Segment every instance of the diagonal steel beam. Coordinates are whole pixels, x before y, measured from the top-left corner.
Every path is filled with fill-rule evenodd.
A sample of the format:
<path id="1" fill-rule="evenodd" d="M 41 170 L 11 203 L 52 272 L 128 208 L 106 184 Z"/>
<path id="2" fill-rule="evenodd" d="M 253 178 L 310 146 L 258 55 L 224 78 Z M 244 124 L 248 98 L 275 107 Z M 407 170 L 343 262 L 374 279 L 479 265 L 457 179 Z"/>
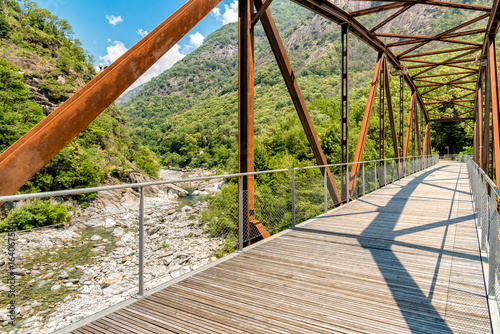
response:
<path id="1" fill-rule="evenodd" d="M 365 145 L 370 121 L 376 94 L 378 81 L 379 81 L 381 70 L 386 56 L 383 52 L 379 52 L 378 57 L 373 76 L 367 103 L 359 136 L 355 153 L 353 160 L 354 164 L 352 165 L 350 177 L 350 183 L 349 188 L 352 197 L 354 194 L 355 186 L 357 182 L 357 178 L 359 171 L 361 165 L 357 162 L 361 162 Z"/>
<path id="2" fill-rule="evenodd" d="M 412 7 L 413 7 L 414 4 L 408 4 L 410 5 L 405 5 L 404 7 L 381 22 L 371 29 L 370 32 L 374 32 L 393 20 L 406 11 Z"/>
<path id="3" fill-rule="evenodd" d="M 61 150 L 144 73 L 154 64 L 214 8 L 219 4 L 222 0 L 190 0 L 182 7 L 76 93 L 0 155 L 0 196 L 13 194 L 22 186 L 41 168 Z"/>
<path id="4" fill-rule="evenodd" d="M 473 19 L 463 23 L 450 29 L 435 36 L 434 35 L 434 39 L 424 41 L 413 47 L 405 51 L 398 55 L 398 57 L 404 56 L 405 55 L 425 45 L 435 39 L 441 38 L 446 36 L 453 32 L 480 21 L 490 16 L 489 14 L 483 14 Z"/>
<path id="5" fill-rule="evenodd" d="M 384 81 L 388 112 L 391 131 L 395 159 L 399 159 L 398 139 L 393 107 L 391 89 L 390 83 L 389 72 L 387 62 L 384 62 Z"/>
<path id="6" fill-rule="evenodd" d="M 478 11 L 490 12 L 491 10 L 489 7 L 476 5 L 467 4 L 441 1 L 437 0 L 381 0 L 379 2 L 403 3 L 408 4 L 418 4 L 435 6 L 439 6 L 451 8 L 455 8 L 471 10 Z M 353 0 L 356 1 L 368 1 L 372 2 L 372 0 Z"/>
<path id="7" fill-rule="evenodd" d="M 460 51 L 464 51 L 468 50 L 475 49 L 479 50 L 481 48 L 474 46 L 471 46 L 467 47 L 451 49 L 450 49 L 435 51 L 422 53 L 409 55 L 398 57 L 401 60 L 407 60 L 413 58 L 425 56 L 441 54 L 446 53 L 451 53 Z"/>
<path id="8" fill-rule="evenodd" d="M 408 118 L 408 122 L 406 132 L 403 154 L 403 160 L 404 158 L 405 160 L 408 155 L 408 151 L 410 138 L 411 129 L 414 116 L 413 116 L 415 105 L 415 101 L 416 95 L 414 91 L 411 97 L 411 99 L 409 113 Z"/>
<path id="9" fill-rule="evenodd" d="M 326 165 L 328 164 L 319 140 L 308 112 L 297 81 L 289 60 L 287 56 L 285 48 L 279 35 L 278 30 L 269 7 L 262 16 L 261 21 L 272 50 L 274 54 L 283 77 L 288 90 L 298 114 L 300 120 L 312 149 L 318 165 Z M 341 203 L 341 198 L 329 168 L 324 168 L 323 173 L 327 172 L 328 188 L 329 192 L 334 202 Z M 258 11 L 263 5 L 262 0 L 255 0 L 255 5 Z"/>
<path id="10" fill-rule="evenodd" d="M 351 12 L 348 14 L 352 17 L 357 17 L 367 15 L 384 11 L 386 11 L 399 8 L 406 6 L 405 4 L 389 4 L 385 5 L 382 5 L 359 10 Z"/>

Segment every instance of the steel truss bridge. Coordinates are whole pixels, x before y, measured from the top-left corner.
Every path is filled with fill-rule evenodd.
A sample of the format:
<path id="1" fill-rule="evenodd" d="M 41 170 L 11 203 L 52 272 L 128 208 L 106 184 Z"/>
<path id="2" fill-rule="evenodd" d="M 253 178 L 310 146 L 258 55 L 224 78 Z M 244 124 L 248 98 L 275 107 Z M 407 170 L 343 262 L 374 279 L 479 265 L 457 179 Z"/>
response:
<path id="1" fill-rule="evenodd" d="M 421 168 L 430 166 L 422 164 L 431 153 L 431 125 L 437 122 L 470 122 L 474 128 L 473 159 L 468 162 L 469 174 L 460 165 L 446 164 L 407 181 L 400 190 L 388 187 L 382 197 L 372 196 L 374 207 L 398 206 L 398 197 L 403 195 L 405 186 L 419 190 L 430 176 L 442 169 L 443 185 L 433 184 L 428 193 L 418 190 L 418 195 L 432 199 L 443 187 L 450 192 L 437 200 L 451 201 L 450 214 L 441 221 L 428 223 L 445 226 L 450 219 L 467 226 L 453 234 L 466 245 L 462 253 L 448 247 L 446 233 L 436 260 L 443 261 L 446 256 L 457 259 L 458 267 L 481 262 L 481 255 L 474 255 L 474 234 L 467 223 L 482 204 L 476 204 L 472 213 L 455 212 L 456 194 L 468 194 L 469 189 L 460 182 L 475 169 L 476 185 L 483 185 L 488 196 L 487 214 L 479 213 L 490 221 L 496 199 L 495 194 L 500 184 L 500 122 L 498 75 L 495 37 L 499 28 L 499 0 L 494 0 L 490 7 L 436 0 L 386 0 L 370 3 L 366 8 L 349 12 L 327 0 L 291 0 L 338 25 L 341 32 L 341 157 L 343 178 L 337 182 L 331 173 L 293 70 L 270 9 L 272 0 L 239 0 L 238 102 L 239 129 L 239 220 L 249 233 L 258 233 L 259 238 L 267 238 L 271 235 L 255 216 L 254 177 L 254 29 L 257 24 L 262 25 L 326 185 L 331 199 L 347 212 L 355 203 L 347 204 L 356 197 L 356 186 L 359 182 L 366 140 L 378 90 L 380 167 L 385 157 L 385 121 L 389 122 L 390 134 L 398 178 L 402 177 L 407 167 L 409 155 L 421 157 Z M 222 0 L 189 0 L 188 2 L 0 155 L 0 202 L 8 199 L 169 50 L 219 4 Z M 417 306 L 407 305 L 400 289 L 391 285 L 392 276 L 382 269 L 382 278 L 390 287 L 386 292 L 393 295 L 394 304 L 379 304 L 381 308 L 400 309 L 407 328 L 386 318 L 385 325 L 364 327 L 345 319 L 336 324 L 331 318 L 328 326 L 301 326 L 281 313 L 291 327 L 275 325 L 277 320 L 270 321 L 269 327 L 252 325 L 248 319 L 249 332 L 265 332 L 270 328 L 303 332 L 386 332 L 397 331 L 449 333 L 465 328 L 448 323 L 438 307 L 426 302 L 440 284 L 439 275 L 435 272 L 430 295 L 424 296 L 423 289 L 408 270 L 401 273 L 409 280 Z M 138 307 L 140 311 L 125 311 L 105 323 L 101 321 L 76 331 L 87 333 L 119 333 L 121 328 L 131 332 L 224 332 L 234 328 L 246 332 L 228 317 L 226 322 L 219 319 L 220 309 L 204 316 L 208 323 L 193 319 L 188 305 L 173 317 L 179 320 L 184 311 L 187 325 L 165 325 L 165 318 L 148 319 L 147 306 L 158 312 L 158 303 L 172 312 L 173 300 L 163 294 Z M 349 44 L 350 34 L 368 45 L 378 53 L 361 129 L 354 156 L 349 157 Z M 391 261 L 403 266 L 397 255 L 385 259 L 375 250 L 402 244 L 396 240 L 395 226 L 370 225 L 363 231 L 343 232 L 320 221 L 310 228 L 294 231 L 282 240 L 282 247 L 286 247 L 318 230 L 332 238 L 319 238 L 302 251 L 318 251 L 329 242 L 344 244 L 343 240 L 357 240 L 363 249 L 370 249 L 369 253 L 352 256 L 372 256 L 380 269 Z M 432 6 L 462 9 L 473 13 L 472 18 L 434 36 L 381 33 L 381 27 L 421 6 Z M 252 265 L 241 270 L 256 270 L 259 256 L 265 257 L 266 250 L 263 246 L 243 255 Z M 359 22 L 358 17 L 387 11 L 381 20 L 369 29 Z M 276 265 L 293 276 L 291 265 L 305 275 L 303 264 L 278 264 L 270 254 L 265 265 Z M 394 105 L 390 80 L 390 74 L 400 76 L 399 105 Z M 464 93 L 451 99 L 441 99 L 435 95 L 444 87 L 455 87 Z M 383 238 L 376 227 L 394 234 L 387 247 L 370 243 L 371 238 Z M 326 303 L 316 287 L 301 286 L 306 292 L 300 297 L 303 302 L 311 301 L 315 295 Z M 479 312 L 453 315 L 470 317 L 470 324 L 484 317 L 485 300 L 478 307 Z M 477 276 L 467 293 L 491 295 L 491 283 L 488 292 L 481 292 L 481 278 Z M 442 114 L 442 106 L 453 105 L 462 110 L 455 118 Z M 188 290 L 192 288 L 187 283 L 172 292 L 176 297 L 189 299 Z M 268 284 L 268 294 L 277 281 L 266 281 L 266 272 L 252 279 L 257 283 Z M 206 304 L 224 298 L 221 294 L 211 299 L 202 293 L 194 295 Z M 411 90 L 408 118 L 405 115 L 404 88 Z M 412 251 L 440 248 L 425 242 L 412 247 Z M 318 280 L 327 271 L 342 268 L 333 266 L 329 268 L 316 267 Z M 482 43 L 459 39 L 466 36 L 483 36 Z M 134 318 L 140 323 L 120 327 L 120 321 Z M 248 298 L 257 292 L 248 286 L 240 298 Z M 460 282 L 451 280 L 447 290 L 461 289 Z M 423 307 L 426 320 L 418 321 L 419 307 Z M 281 307 L 292 300 L 290 296 L 281 296 Z M 482 324 L 469 331 L 475 333 L 486 330 Z M 311 308 L 319 318 L 329 317 L 317 309 Z M 380 188 L 389 184 L 385 178 L 378 178 Z M 222 281 L 227 273 L 222 265 L 219 273 Z M 306 259 L 314 268 L 317 257 Z M 436 50 L 429 49 L 429 43 L 440 45 Z M 424 265 L 433 259 L 417 258 Z M 364 212 L 362 201 L 358 200 L 359 212 Z M 339 217 L 332 219 L 331 226 L 337 226 Z M 442 57 L 440 61 L 428 60 L 435 55 Z M 419 229 L 418 225 L 408 224 L 407 229 Z M 255 314 L 252 319 L 258 322 L 265 321 Z M 453 179 L 454 184 L 446 184 L 446 177 Z M 254 240 L 247 240 L 244 246 L 249 246 Z M 370 221 L 379 222 L 375 214 Z M 378 309 L 376 301 L 369 307 Z M 238 304 L 226 304 L 231 307 L 238 308 Z M 232 264 L 237 268 L 241 259 Z M 435 69 L 447 69 L 436 74 Z M 456 305 L 462 305 L 457 296 Z"/>

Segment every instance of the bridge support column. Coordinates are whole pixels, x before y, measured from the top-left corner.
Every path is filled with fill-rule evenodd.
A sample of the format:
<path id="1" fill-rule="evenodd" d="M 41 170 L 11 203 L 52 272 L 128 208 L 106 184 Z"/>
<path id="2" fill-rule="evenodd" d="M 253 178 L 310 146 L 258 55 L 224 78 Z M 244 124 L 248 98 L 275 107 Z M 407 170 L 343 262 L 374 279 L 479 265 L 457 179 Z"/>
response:
<path id="1" fill-rule="evenodd" d="M 348 105 L 348 86 L 349 64 L 349 24 L 343 24 L 341 27 L 341 97 L 341 164 L 347 164 L 349 161 L 349 146 L 348 135 L 349 129 L 348 118 L 349 114 Z M 341 189 L 342 193 L 342 201 L 347 202 L 349 197 L 347 184 L 349 179 L 346 177 L 342 177 Z M 341 174 L 347 173 L 348 169 L 346 165 L 341 165 Z"/>
<path id="2" fill-rule="evenodd" d="M 399 134 L 399 145 L 401 145 L 399 148 L 399 158 L 400 156 L 399 163 L 401 169 L 401 158 L 403 154 L 403 147 L 402 147 L 404 140 L 403 142 L 404 130 L 404 78 L 403 74 L 400 74 L 400 98 L 399 103 L 400 103 Z M 400 177 L 401 179 L 401 174 Z"/>
<path id="3" fill-rule="evenodd" d="M 474 144 L 473 148 L 474 152 L 474 160 L 479 166 L 481 163 L 481 152 L 483 144 L 483 89 L 484 73 L 484 69 L 485 68 L 481 67 L 479 75 L 478 85 L 476 89 L 476 105 L 474 127 Z"/>
<path id="4" fill-rule="evenodd" d="M 487 62 L 485 72 L 485 97 L 484 101 L 485 105 L 484 110 L 483 136 L 483 145 L 481 155 L 481 167 L 485 172 L 487 174 L 491 176 L 489 173 L 489 166 L 490 144 L 491 146 L 490 137 L 490 129 L 491 107 L 491 77 L 489 59 L 489 52 L 487 52 Z"/>
<path id="5" fill-rule="evenodd" d="M 254 39 L 254 31 L 251 24 L 253 9 L 253 0 L 239 0 L 239 42 L 238 65 L 239 82 L 238 101 L 238 121 L 239 126 L 238 137 L 238 145 L 239 173 L 254 172 L 254 51 L 253 47 Z M 239 201 L 244 209 L 240 211 L 243 231 L 239 231 L 245 240 L 249 240 L 251 231 L 250 220 L 254 220 L 254 176 L 244 176 L 239 178 L 240 188 L 240 199 Z"/>
<path id="6" fill-rule="evenodd" d="M 379 184 L 381 188 L 386 184 L 385 175 L 383 172 L 383 168 L 384 164 L 382 159 L 385 159 L 385 95 L 385 73 L 384 69 L 387 65 L 384 59 L 382 66 L 380 75 L 379 96 L 379 139 L 379 161 L 378 165 L 379 171 Z"/>
<path id="7" fill-rule="evenodd" d="M 498 77 L 497 61 L 496 56 L 496 52 L 495 35 L 490 35 L 488 43 L 488 60 L 489 68 L 491 104 L 493 124 L 493 146 L 495 162 L 491 173 L 495 172 L 495 180 L 498 187 L 500 184 L 500 116 Z"/>

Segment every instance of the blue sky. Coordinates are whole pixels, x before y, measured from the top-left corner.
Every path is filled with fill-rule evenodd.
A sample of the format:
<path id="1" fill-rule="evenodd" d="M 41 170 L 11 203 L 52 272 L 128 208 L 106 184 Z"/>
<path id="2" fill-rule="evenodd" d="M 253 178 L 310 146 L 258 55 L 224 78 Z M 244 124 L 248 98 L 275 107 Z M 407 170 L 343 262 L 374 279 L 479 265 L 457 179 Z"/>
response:
<path id="1" fill-rule="evenodd" d="M 151 31 L 183 5 L 188 0 L 150 0 L 143 3 L 138 1 L 116 0 L 99 1 L 95 0 L 35 0 L 38 6 L 49 10 L 60 18 L 66 18 L 73 28 L 75 38 L 79 39 L 86 50 L 94 56 L 96 66 L 100 63 L 108 65 L 136 43 L 147 33 Z M 223 25 L 237 20 L 237 0 L 223 0 L 211 14 L 206 17 L 186 36 L 130 88 L 133 88 L 159 74 L 170 67 L 177 61 L 202 44 L 205 37 Z"/>

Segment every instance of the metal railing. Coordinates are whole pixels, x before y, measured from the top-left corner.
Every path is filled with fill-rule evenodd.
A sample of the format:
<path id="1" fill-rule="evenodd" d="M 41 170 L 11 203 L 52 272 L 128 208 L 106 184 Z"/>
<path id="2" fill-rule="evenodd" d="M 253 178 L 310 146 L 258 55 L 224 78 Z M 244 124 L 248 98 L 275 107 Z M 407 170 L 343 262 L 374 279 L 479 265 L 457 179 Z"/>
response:
<path id="1" fill-rule="evenodd" d="M 487 174 L 468 156 L 466 160 L 476 216 L 476 221 L 481 252 L 485 253 L 488 259 L 488 271 L 487 284 L 487 288 L 488 296 L 493 299 L 499 300 L 500 296 L 500 292 L 498 278 L 500 277 L 499 266 L 499 234 L 498 234 L 500 219 L 498 209 L 498 205 L 500 197 L 500 190 Z"/>
<path id="2" fill-rule="evenodd" d="M 350 172 L 356 163 L 326 165 L 213 176 L 118 185 L 0 197 L 0 202 L 24 201 L 41 198 L 57 198 L 59 202 L 63 196 L 134 189 L 139 200 L 134 207 L 121 212 L 92 217 L 77 217 L 67 224 L 16 232 L 16 238 L 31 251 L 17 254 L 30 254 L 26 259 L 19 258 L 19 267 L 25 267 L 27 273 L 17 278 L 21 290 L 17 297 L 19 305 L 27 305 L 47 296 L 40 296 L 40 291 L 55 295 L 60 302 L 76 302 L 82 293 L 97 291 L 106 296 L 106 290 L 121 284 L 111 296 L 114 304 L 131 297 L 142 297 L 152 288 L 237 250 L 242 250 L 245 243 L 260 235 L 255 228 L 249 229 L 243 218 L 245 198 L 252 198 L 255 218 L 269 234 L 274 234 L 327 211 L 341 204 L 338 199 L 332 199 L 328 192 L 328 179 L 323 171 L 328 167 L 340 193 L 345 194 L 342 202 L 346 203 L 398 180 L 438 163 L 440 157 L 436 155 L 401 159 L 387 159 L 360 162 L 354 179 Z M 144 193 L 151 186 L 178 185 L 195 182 L 210 182 L 214 180 L 225 180 L 226 186 L 197 203 L 184 206 L 179 202 L 165 200 L 165 203 Z M 22 318 L 17 327 L 22 332 L 24 325 L 37 322 L 27 332 L 51 331 L 69 324 L 98 311 L 112 305 L 94 301 L 91 311 L 81 311 L 78 316 L 71 314 L 71 309 L 55 317 L 51 311 L 40 306 L 32 307 L 31 317 L 21 314 Z M 244 190 L 239 179 L 254 174 L 258 186 L 251 190 Z M 74 270 L 66 272 L 53 264 L 55 263 Z M 47 319 L 41 322 L 39 313 Z M 66 238 L 64 243 L 57 242 Z M 342 165 L 346 169 L 341 173 Z"/>

